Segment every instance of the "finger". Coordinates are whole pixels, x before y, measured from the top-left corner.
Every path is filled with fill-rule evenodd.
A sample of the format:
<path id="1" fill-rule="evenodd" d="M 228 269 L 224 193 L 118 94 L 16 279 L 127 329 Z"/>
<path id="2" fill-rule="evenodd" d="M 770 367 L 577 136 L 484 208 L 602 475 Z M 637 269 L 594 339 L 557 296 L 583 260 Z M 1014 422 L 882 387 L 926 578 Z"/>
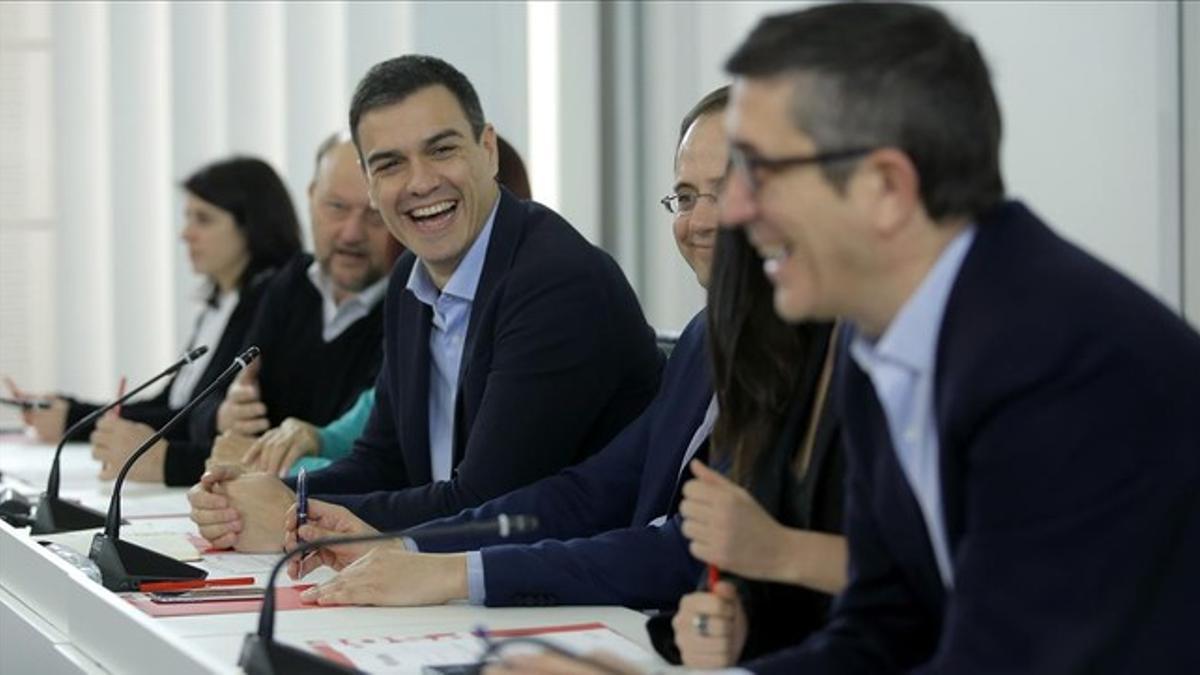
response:
<path id="1" fill-rule="evenodd" d="M 224 509 L 193 509 L 190 514 L 191 520 L 199 526 L 204 526 L 231 525 L 240 519 L 240 513 L 235 509 L 228 508 Z"/>
<path id="2" fill-rule="evenodd" d="M 13 398 L 20 400 L 24 400 L 26 396 L 26 393 L 18 387 L 12 379 L 8 375 L 3 378 L 6 387 L 9 391 Z"/>
<path id="3" fill-rule="evenodd" d="M 264 417 L 267 413 L 267 409 L 265 404 L 259 401 L 250 402 L 237 404 L 234 409 L 235 416 L 240 419 L 257 418 Z"/>
<path id="4" fill-rule="evenodd" d="M 218 483 L 236 478 L 242 472 L 237 467 L 227 464 L 217 464 L 207 470 L 201 477 L 201 484 L 210 487 Z"/>
<path id="5" fill-rule="evenodd" d="M 211 548 L 219 550 L 234 548 L 237 543 L 238 537 L 238 533 L 234 532 L 230 532 L 223 535 L 218 536 L 214 538 L 204 537 L 208 542 Z"/>
<path id="6" fill-rule="evenodd" d="M 280 464 L 278 474 L 282 478 L 286 477 L 296 462 L 304 456 L 303 448 L 297 443 L 291 446 Z"/>
<path id="7" fill-rule="evenodd" d="M 257 462 L 264 446 L 264 442 L 265 436 L 251 445 L 246 451 L 241 460 L 244 465 L 250 466 L 254 466 Z"/>
<path id="8" fill-rule="evenodd" d="M 712 618 L 732 619 L 735 613 L 732 605 L 728 600 L 709 592 L 697 592 L 686 595 L 680 602 L 678 616 L 687 615 L 687 621 L 691 622 L 693 617 L 703 614 Z"/>
<path id="9" fill-rule="evenodd" d="M 286 445 L 278 444 L 274 444 L 262 470 L 267 473 L 274 475 L 279 475 L 282 463 L 287 451 Z"/>
<path id="10" fill-rule="evenodd" d="M 197 486 L 188 491 L 188 500 L 193 511 L 200 510 L 211 509 L 215 510 L 224 509 L 229 507 L 229 501 L 227 497 L 220 495 L 201 489 Z"/>
<path id="11" fill-rule="evenodd" d="M 234 423 L 233 430 L 236 433 L 247 436 L 251 436 L 256 435 L 266 430 L 270 427 L 270 423 L 268 419 L 263 417 L 252 419 L 242 419 Z"/>
<path id="12" fill-rule="evenodd" d="M 295 504 L 291 504 L 285 512 L 285 519 L 284 526 L 286 531 L 293 532 L 297 529 L 297 508 Z"/>
<path id="13" fill-rule="evenodd" d="M 714 510 L 711 504 L 701 501 L 693 499 L 684 499 L 679 506 L 679 512 L 682 517 L 687 520 L 692 520 L 700 522 L 707 522 L 711 517 Z"/>

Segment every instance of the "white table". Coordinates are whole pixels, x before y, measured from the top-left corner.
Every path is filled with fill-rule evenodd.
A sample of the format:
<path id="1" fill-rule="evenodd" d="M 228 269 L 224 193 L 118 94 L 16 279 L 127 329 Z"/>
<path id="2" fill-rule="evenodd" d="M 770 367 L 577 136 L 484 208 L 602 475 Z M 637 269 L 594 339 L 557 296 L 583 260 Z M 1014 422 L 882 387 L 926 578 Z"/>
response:
<path id="1" fill-rule="evenodd" d="M 152 618 L 96 583 L 30 538 L 27 530 L 17 530 L 0 521 L 0 673 L 107 673 L 171 672 L 180 674 L 241 671 L 236 665 L 244 635 L 257 629 L 257 613 Z M 458 605 L 412 608 L 342 607 L 279 612 L 276 619 L 276 639 L 302 647 L 305 640 L 345 636 L 416 634 L 445 631 L 466 632 L 481 624 L 493 629 L 596 622 L 603 623 L 652 652 L 644 632 L 644 615 L 621 607 L 566 607 L 493 609 Z M 0 438 L 0 469 L 4 486 L 14 486 L 31 496 L 43 491 L 53 448 L 10 436 Z M 65 447 L 61 475 L 61 494 L 102 510 L 107 506 L 112 483 L 97 480 L 98 467 L 82 443 Z M 127 483 L 122 502 L 122 513 L 133 521 L 129 529 L 138 530 L 138 516 L 186 513 L 185 489 Z M 177 517 L 154 519 L 156 529 L 167 523 L 190 528 L 190 521 Z M 310 575 L 307 583 L 323 577 Z"/>

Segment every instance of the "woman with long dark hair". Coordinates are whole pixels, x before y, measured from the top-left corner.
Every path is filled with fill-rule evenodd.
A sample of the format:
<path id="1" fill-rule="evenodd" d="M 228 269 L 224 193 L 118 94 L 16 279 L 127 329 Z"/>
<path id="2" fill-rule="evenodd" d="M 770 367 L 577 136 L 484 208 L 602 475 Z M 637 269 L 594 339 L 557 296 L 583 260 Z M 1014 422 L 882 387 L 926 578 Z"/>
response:
<path id="1" fill-rule="evenodd" d="M 847 553 L 841 529 L 843 456 L 840 444 L 840 424 L 829 405 L 828 391 L 836 342 L 834 325 L 827 323 L 786 324 L 773 312 L 773 290 L 762 271 L 763 263 L 740 230 L 723 230 L 718 237 L 709 292 L 708 315 L 710 352 L 719 411 L 712 442 L 714 464 L 729 468 L 729 479 L 699 463 L 692 468 L 696 477 L 686 485 L 680 510 L 693 555 L 721 571 L 717 586 L 685 597 L 672 623 L 683 663 L 699 667 L 722 667 L 795 643 L 824 624 L 832 595 L 844 588 Z"/>
<path id="2" fill-rule="evenodd" d="M 277 173 L 263 160 L 238 156 L 206 165 L 180 183 L 185 195 L 184 224 L 182 235 L 194 271 L 205 278 L 200 296 L 203 302 L 188 348 L 206 344 L 209 353 L 180 370 L 156 397 L 122 406 L 120 417 L 109 415 L 76 433 L 78 438 L 91 434 L 94 455 L 102 462 L 101 477 L 112 477 L 132 450 L 223 371 L 241 349 L 262 292 L 273 272 L 301 249 L 299 223 L 288 191 Z M 196 451 L 188 440 L 188 426 L 185 422 L 134 466 L 130 479 L 174 482 L 171 477 L 178 473 L 183 485 L 183 466 L 196 463 L 189 455 Z M 99 406 L 64 396 L 52 399 L 51 409 L 34 413 L 26 418 L 45 442 L 56 442 L 65 429 Z"/>

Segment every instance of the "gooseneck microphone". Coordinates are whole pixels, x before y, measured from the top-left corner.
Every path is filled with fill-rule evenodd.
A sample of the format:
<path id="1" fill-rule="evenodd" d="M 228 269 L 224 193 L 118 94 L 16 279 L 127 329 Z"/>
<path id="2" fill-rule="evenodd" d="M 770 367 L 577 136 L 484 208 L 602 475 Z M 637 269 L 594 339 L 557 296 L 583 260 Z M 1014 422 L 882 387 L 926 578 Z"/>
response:
<path id="1" fill-rule="evenodd" d="M 104 514 L 92 509 L 59 499 L 61 453 L 69 438 L 79 430 L 115 407 L 122 404 L 163 378 L 172 375 L 185 366 L 195 361 L 208 352 L 208 346 L 199 346 L 189 351 L 180 359 L 161 372 L 124 395 L 79 420 L 64 432 L 55 450 L 46 490 L 41 496 L 35 512 L 35 518 L 30 534 L 37 535 L 99 527 L 105 524 Z"/>
<path id="2" fill-rule="evenodd" d="M 132 452 L 122 467 L 114 484 L 105 522 L 105 530 L 95 535 L 90 548 L 89 557 L 96 562 L 102 573 L 103 585 L 111 591 L 136 591 L 142 582 L 205 578 L 208 572 L 120 539 L 120 493 L 126 478 L 134 463 L 175 426 L 201 401 L 218 389 L 226 387 L 235 376 L 259 356 L 259 347 L 251 346 L 238 356 L 230 366 L 201 392 L 194 397 L 157 431 Z"/>
<path id="3" fill-rule="evenodd" d="M 268 578 L 260 614 L 258 632 L 246 635 L 239 659 L 239 665 L 249 675 L 264 675 L 300 672 L 311 675 L 353 673 L 359 672 L 299 648 L 275 642 L 273 632 L 275 613 L 275 583 L 279 573 L 289 560 L 320 547 L 388 540 L 417 535 L 424 539 L 449 536 L 457 537 L 471 535 L 507 537 L 534 532 L 538 527 L 538 518 L 530 515 L 502 515 L 494 518 L 456 525 L 416 527 L 400 531 L 351 536 L 324 538 L 307 542 L 288 552 L 275 564 Z"/>

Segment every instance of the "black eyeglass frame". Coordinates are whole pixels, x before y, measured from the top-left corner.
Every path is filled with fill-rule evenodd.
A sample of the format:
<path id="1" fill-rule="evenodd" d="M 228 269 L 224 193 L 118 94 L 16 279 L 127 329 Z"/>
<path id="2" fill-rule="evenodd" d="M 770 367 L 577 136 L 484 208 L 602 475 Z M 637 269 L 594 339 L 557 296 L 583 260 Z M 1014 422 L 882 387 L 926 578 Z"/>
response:
<path id="1" fill-rule="evenodd" d="M 860 157 L 876 150 L 876 147 L 859 147 L 821 152 L 815 154 L 778 157 L 765 157 L 747 154 L 742 148 L 734 147 L 730 149 L 730 165 L 732 170 L 744 173 L 752 192 L 757 193 L 765 181 L 760 176 L 760 172 L 773 176 L 787 170 L 809 165 L 816 165 Z"/>
<path id="2" fill-rule="evenodd" d="M 696 202 L 691 208 L 683 209 L 678 206 L 679 200 L 684 194 L 675 192 L 662 197 L 659 201 L 670 215 L 678 215 L 691 212 L 699 202 L 701 197 L 711 199 L 715 205 L 718 201 L 720 196 L 715 193 L 705 192 L 686 193 L 695 198 Z M 672 206 L 673 202 L 677 206 Z"/>

